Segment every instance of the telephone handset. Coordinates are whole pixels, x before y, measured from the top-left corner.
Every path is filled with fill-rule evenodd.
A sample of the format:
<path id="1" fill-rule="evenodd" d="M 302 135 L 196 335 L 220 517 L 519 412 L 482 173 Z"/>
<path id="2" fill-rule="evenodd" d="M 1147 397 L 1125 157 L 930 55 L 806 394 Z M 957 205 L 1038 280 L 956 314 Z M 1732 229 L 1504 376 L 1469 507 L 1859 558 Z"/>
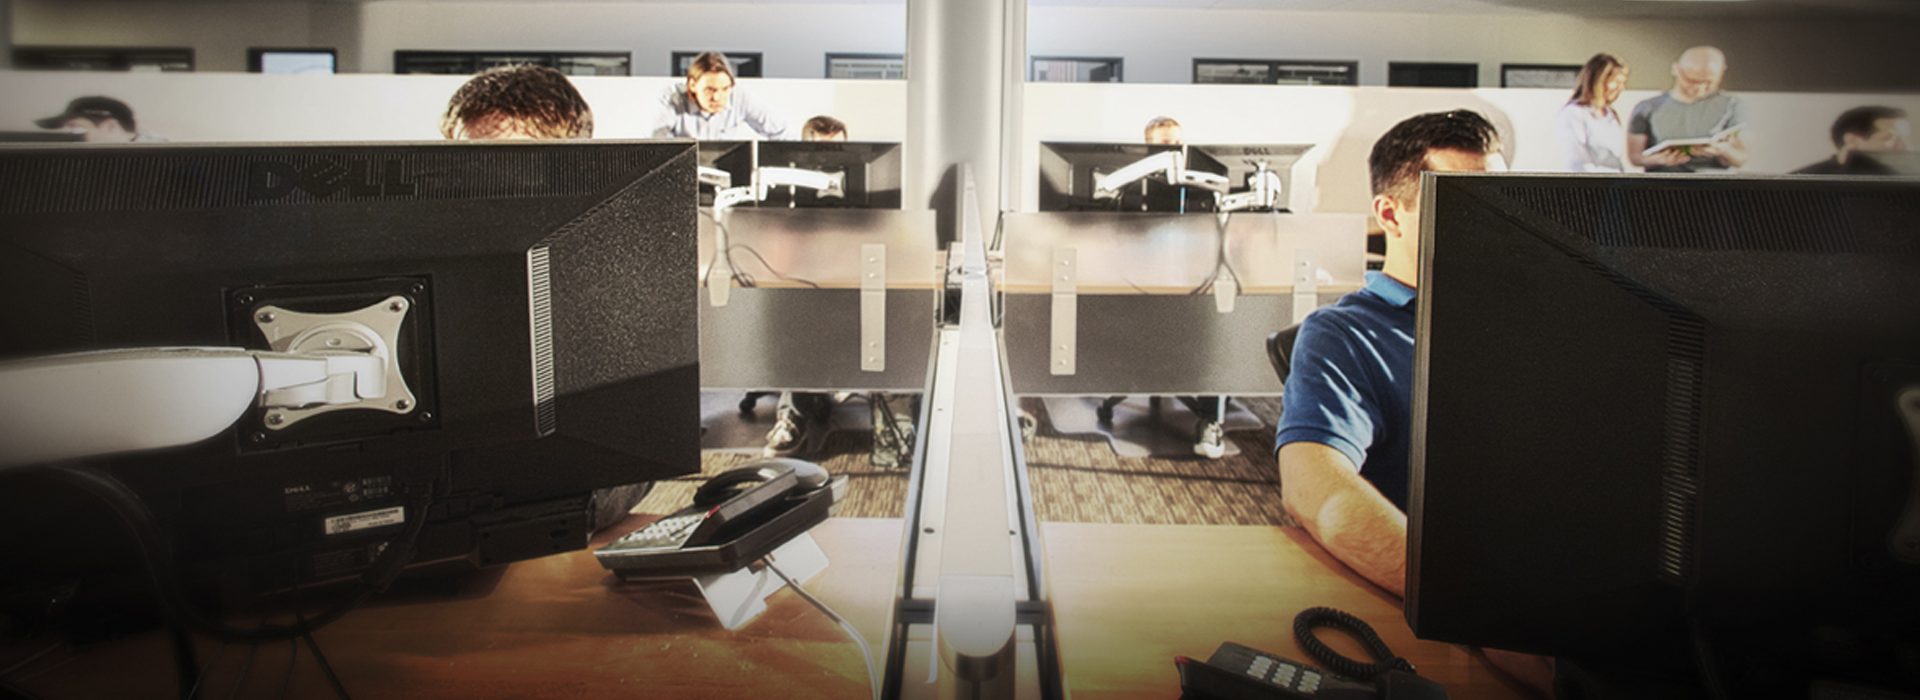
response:
<path id="1" fill-rule="evenodd" d="M 693 496 L 693 504 L 623 537 L 595 553 L 610 569 L 617 558 L 630 558 L 651 552 L 669 552 L 724 543 L 781 514 L 793 506 L 792 500 L 828 486 L 828 473 L 817 464 L 784 458 L 754 461 L 707 480 Z"/>

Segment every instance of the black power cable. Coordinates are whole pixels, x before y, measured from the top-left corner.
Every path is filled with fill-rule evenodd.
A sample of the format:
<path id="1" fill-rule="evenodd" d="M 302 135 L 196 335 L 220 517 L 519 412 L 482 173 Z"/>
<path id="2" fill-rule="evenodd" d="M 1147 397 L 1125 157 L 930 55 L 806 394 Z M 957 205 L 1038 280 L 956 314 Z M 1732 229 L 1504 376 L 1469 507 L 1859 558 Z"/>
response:
<path id="1" fill-rule="evenodd" d="M 1329 670 L 1339 675 L 1361 681 L 1371 681 L 1376 677 L 1390 671 L 1416 672 L 1414 665 L 1404 658 L 1395 656 L 1373 628 L 1364 621 L 1348 613 L 1328 607 L 1315 607 L 1303 611 L 1296 616 L 1293 628 L 1296 640 L 1306 653 Z M 1363 663 L 1344 656 L 1333 650 L 1314 634 L 1315 630 L 1322 627 L 1332 627 L 1354 635 L 1377 661 L 1373 663 Z"/>

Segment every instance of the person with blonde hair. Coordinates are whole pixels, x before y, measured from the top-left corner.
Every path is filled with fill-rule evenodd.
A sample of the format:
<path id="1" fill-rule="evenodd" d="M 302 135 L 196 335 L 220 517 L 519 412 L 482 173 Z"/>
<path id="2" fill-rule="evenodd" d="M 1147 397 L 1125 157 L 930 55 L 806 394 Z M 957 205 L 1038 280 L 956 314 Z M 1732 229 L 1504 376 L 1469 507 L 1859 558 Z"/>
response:
<path id="1" fill-rule="evenodd" d="M 1624 172 L 1627 166 L 1625 122 L 1614 106 L 1624 92 L 1630 70 L 1625 62 L 1610 54 L 1598 53 L 1589 59 L 1581 69 L 1571 98 L 1556 115 L 1555 132 L 1563 168 L 1573 172 Z"/>
<path id="2" fill-rule="evenodd" d="M 790 138 L 786 123 L 744 92 L 736 90 L 736 76 L 725 55 L 718 52 L 704 52 L 693 58 L 687 70 L 684 82 L 673 85 L 661 97 L 664 122 L 655 125 L 653 135 L 657 138 L 690 138 L 708 140 L 781 140 Z"/>
<path id="3" fill-rule="evenodd" d="M 475 75 L 454 93 L 441 119 L 440 134 L 450 140 L 531 139 L 584 139 L 593 136 L 593 118 L 590 106 L 564 74 L 551 67 L 517 64 L 492 68 Z"/>
<path id="4" fill-rule="evenodd" d="M 1146 124 L 1143 136 L 1146 143 L 1158 145 L 1179 145 L 1183 143 L 1183 129 L 1181 123 L 1174 119 L 1166 116 L 1160 116 L 1152 119 Z"/>

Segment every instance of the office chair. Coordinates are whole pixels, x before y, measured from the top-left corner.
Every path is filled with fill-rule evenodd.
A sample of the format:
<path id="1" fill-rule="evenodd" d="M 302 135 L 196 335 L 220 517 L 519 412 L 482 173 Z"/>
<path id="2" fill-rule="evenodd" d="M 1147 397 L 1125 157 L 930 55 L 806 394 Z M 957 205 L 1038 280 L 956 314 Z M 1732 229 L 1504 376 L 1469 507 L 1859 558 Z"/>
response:
<path id="1" fill-rule="evenodd" d="M 1268 356 L 1279 380 L 1284 385 L 1290 372 L 1290 361 L 1293 347 L 1300 329 L 1300 324 L 1295 324 L 1270 334 L 1266 340 Z"/>

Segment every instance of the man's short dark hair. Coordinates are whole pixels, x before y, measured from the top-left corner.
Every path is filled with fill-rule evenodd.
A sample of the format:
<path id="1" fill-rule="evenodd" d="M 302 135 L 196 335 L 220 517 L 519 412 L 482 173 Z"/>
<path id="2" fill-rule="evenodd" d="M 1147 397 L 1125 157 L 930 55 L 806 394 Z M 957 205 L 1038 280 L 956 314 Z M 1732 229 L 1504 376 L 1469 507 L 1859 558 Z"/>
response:
<path id="1" fill-rule="evenodd" d="M 449 102 L 441 123 L 443 137 L 454 139 L 470 133 L 520 134 L 542 139 L 587 138 L 592 136 L 593 120 L 591 108 L 563 73 L 549 67 L 522 64 L 496 67 L 477 74 L 458 89 Z"/>
<path id="2" fill-rule="evenodd" d="M 1834 146 L 1838 148 L 1844 146 L 1844 137 L 1849 134 L 1865 138 L 1871 136 L 1874 132 L 1878 121 L 1888 119 L 1905 119 L 1909 116 L 1904 110 L 1885 106 L 1863 106 L 1848 110 L 1840 115 L 1831 127 L 1831 138 Z"/>
<path id="3" fill-rule="evenodd" d="M 1416 186 L 1420 175 L 1426 168 L 1426 158 L 1430 150 L 1456 150 L 1474 153 L 1493 153 L 1501 147 L 1497 129 L 1483 116 L 1473 111 L 1463 109 L 1417 115 L 1395 125 L 1375 143 L 1369 157 L 1371 187 L 1374 194 L 1387 194 L 1403 200 L 1411 196 L 1410 189 Z"/>
<path id="4" fill-rule="evenodd" d="M 821 115 L 813 117 L 805 122 L 802 129 L 803 136 L 809 135 L 820 138 L 828 138 L 847 133 L 847 125 L 839 119 L 829 116 Z"/>

